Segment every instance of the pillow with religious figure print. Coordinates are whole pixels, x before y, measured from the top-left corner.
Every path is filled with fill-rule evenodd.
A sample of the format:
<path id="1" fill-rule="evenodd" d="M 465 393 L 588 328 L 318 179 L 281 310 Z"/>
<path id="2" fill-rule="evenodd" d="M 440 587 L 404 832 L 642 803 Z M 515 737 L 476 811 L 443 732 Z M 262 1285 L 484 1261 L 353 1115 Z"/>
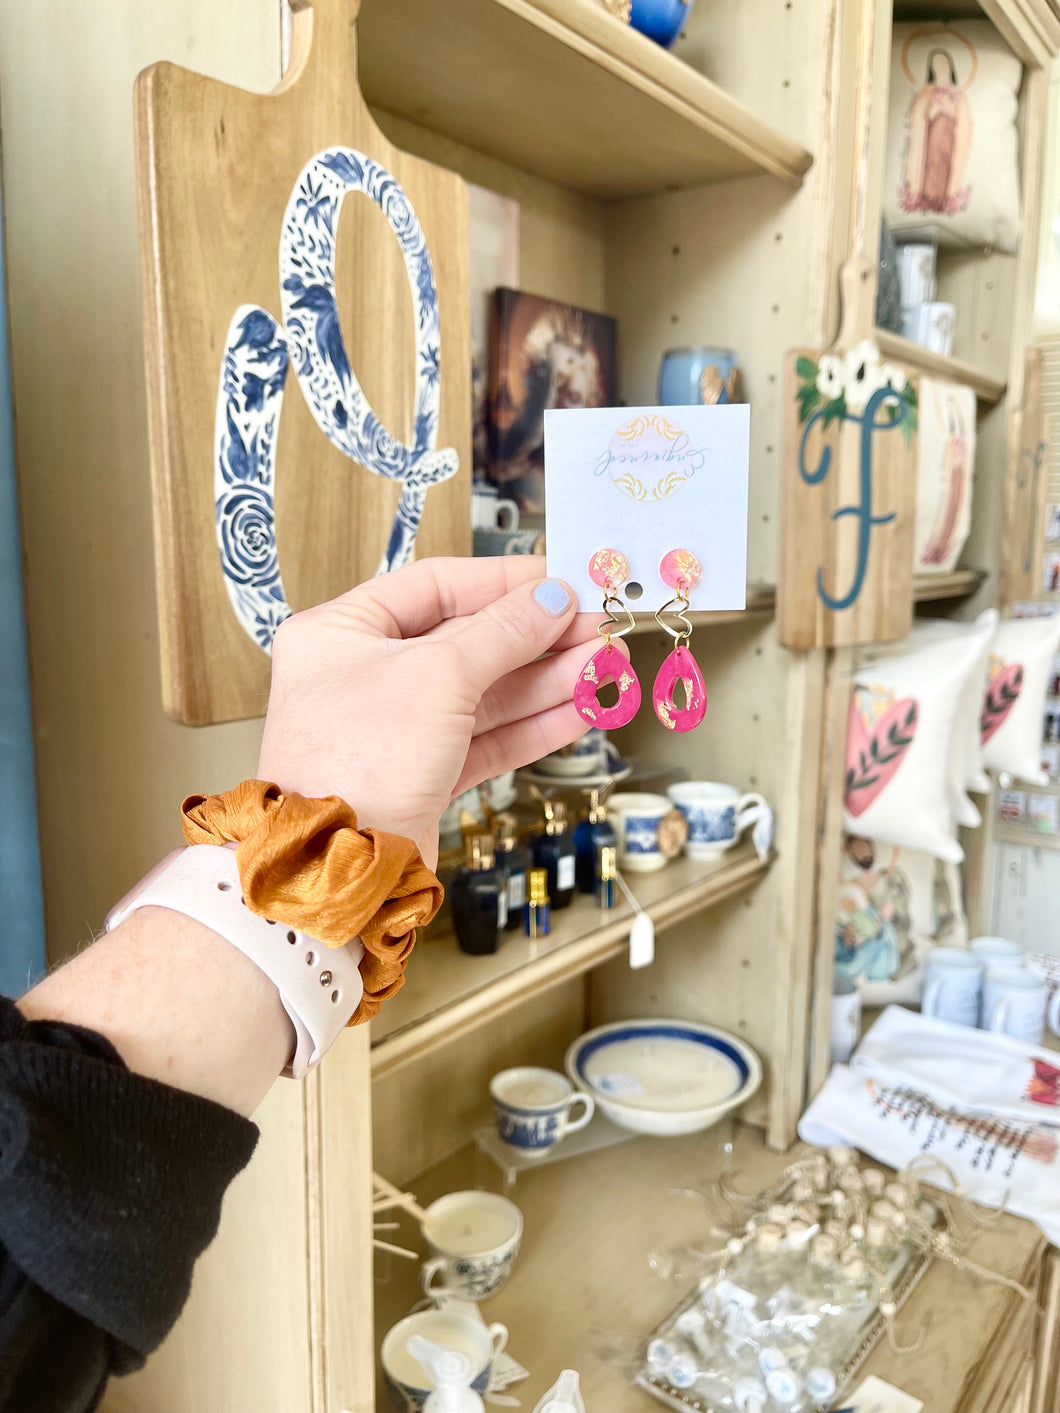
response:
<path id="1" fill-rule="evenodd" d="M 920 379 L 917 448 L 917 503 L 914 555 L 914 574 L 944 574 L 953 571 L 970 532 L 976 432 L 976 399 L 972 388 L 922 375 Z"/>
<path id="2" fill-rule="evenodd" d="M 866 1005 L 918 1003 L 922 991 L 924 958 L 934 945 L 967 946 L 967 932 L 959 867 L 923 853 L 849 834 L 843 837 L 835 922 L 834 975 L 856 984 Z"/>
<path id="3" fill-rule="evenodd" d="M 941 245 L 966 246 L 989 245 L 1011 254 L 1018 248 L 1020 220 L 1018 102 L 1023 67 L 988 21 L 903 23 L 893 27 L 891 73 L 883 213 L 898 240 L 931 234 Z"/>

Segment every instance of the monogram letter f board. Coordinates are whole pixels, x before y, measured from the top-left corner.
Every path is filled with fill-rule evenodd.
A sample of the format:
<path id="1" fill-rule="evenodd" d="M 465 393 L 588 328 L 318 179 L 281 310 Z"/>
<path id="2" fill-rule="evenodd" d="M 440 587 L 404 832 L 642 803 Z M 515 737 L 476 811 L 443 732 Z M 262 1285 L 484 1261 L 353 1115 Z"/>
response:
<path id="1" fill-rule="evenodd" d="M 289 74 L 271 95 L 253 95 L 165 63 L 150 68 L 136 82 L 136 117 L 147 366 L 164 699 L 168 713 L 192 725 L 262 715 L 267 697 L 272 637 L 290 612 L 338 595 L 367 577 L 401 567 L 416 553 L 465 553 L 470 548 L 469 227 L 467 188 L 460 177 L 396 150 L 379 131 L 357 86 L 355 22 L 360 0 L 304 0 L 296 9 Z"/>
<path id="2" fill-rule="evenodd" d="M 778 639 L 786 646 L 801 649 L 899 639 L 911 630 L 916 497 L 918 382 L 897 365 L 882 362 L 874 343 L 864 339 L 845 354 L 800 351 L 788 354 L 785 373 L 781 535 L 777 615 Z"/>

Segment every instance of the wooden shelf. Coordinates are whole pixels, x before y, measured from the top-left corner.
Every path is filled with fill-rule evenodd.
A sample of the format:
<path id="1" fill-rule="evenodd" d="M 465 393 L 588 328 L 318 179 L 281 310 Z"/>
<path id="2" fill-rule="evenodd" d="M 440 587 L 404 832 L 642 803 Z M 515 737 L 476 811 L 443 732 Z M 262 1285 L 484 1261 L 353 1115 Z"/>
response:
<path id="1" fill-rule="evenodd" d="M 650 1334 L 695 1283 L 691 1275 L 683 1285 L 658 1278 L 648 1266 L 649 1253 L 688 1245 L 709 1250 L 711 1228 L 725 1223 L 715 1184 L 726 1175 L 740 1191 L 759 1191 L 775 1183 L 786 1165 L 807 1150 L 771 1153 L 754 1130 L 730 1121 L 704 1133 L 677 1139 L 634 1138 L 622 1147 L 588 1154 L 520 1175 L 511 1196 L 524 1216 L 524 1237 L 508 1283 L 481 1306 L 484 1320 L 507 1325 L 512 1356 L 530 1370 L 530 1377 L 509 1390 L 530 1410 L 565 1367 L 579 1370 L 586 1408 L 615 1413 L 657 1413 L 661 1405 L 625 1380 L 596 1353 L 599 1332 L 630 1340 Z M 1003 1362 L 1000 1333 L 1017 1316 L 1029 1324 L 1032 1314 L 1015 1292 L 996 1282 L 980 1282 L 947 1262 L 935 1262 L 912 1292 L 896 1320 L 899 1341 L 915 1350 L 901 1358 L 901 1386 L 935 1413 L 964 1413 L 986 1405 L 966 1395 L 993 1355 Z M 971 1259 L 1017 1280 L 1036 1279 L 1046 1240 L 1032 1223 L 1006 1215 L 974 1236 Z M 500 1189 L 498 1169 L 469 1146 L 407 1185 L 422 1205 L 446 1193 L 476 1187 Z M 418 1268 L 410 1261 L 378 1259 L 375 1292 L 377 1346 L 389 1328 L 419 1300 Z M 884 1338 L 862 1370 L 894 1381 L 895 1359 Z M 402 1213 L 395 1242 L 422 1251 L 422 1240 L 411 1219 Z M 917 1342 L 927 1311 L 932 1312 L 926 1338 Z M 680 1194 L 680 1190 L 702 1193 L 708 1204 Z M 957 1218 L 968 1236 L 975 1230 L 967 1217 Z M 732 1158 L 722 1147 L 735 1138 Z"/>
<path id="2" fill-rule="evenodd" d="M 968 385 L 974 390 L 979 401 L 986 405 L 994 405 L 1003 398 L 1006 388 L 1005 380 L 993 377 L 969 363 L 959 359 L 934 353 L 911 341 L 883 329 L 877 329 L 874 334 L 882 357 L 897 360 L 923 374 Z"/>
<path id="3" fill-rule="evenodd" d="M 927 575 L 916 576 L 914 583 L 914 598 L 916 602 L 930 602 L 969 596 L 977 590 L 988 577 L 987 571 L 979 569 L 963 569 L 959 568 L 947 574 Z"/>
<path id="4" fill-rule="evenodd" d="M 695 627 L 706 627 L 744 620 L 749 615 L 771 615 L 775 612 L 776 588 L 772 585 L 747 586 L 746 607 L 742 609 L 696 612 L 691 612 L 688 616 Z M 633 634 L 660 631 L 653 613 L 645 613 L 638 609 L 634 609 L 637 619 Z"/>
<path id="5" fill-rule="evenodd" d="M 360 82 L 368 102 L 521 169 L 599 197 L 621 197 L 687 187 L 765 171 L 797 185 L 812 162 L 812 154 L 760 120 L 711 81 L 589 0 L 363 0 L 358 25 Z"/>
<path id="6" fill-rule="evenodd" d="M 475 958 L 459 952 L 454 935 L 445 934 L 419 943 L 409 966 L 405 985 L 372 1023 L 372 1068 L 377 1077 L 442 1044 L 475 1025 L 621 954 L 626 948 L 632 911 L 624 900 L 610 913 L 603 916 L 592 900 L 578 895 L 571 907 L 553 915 L 551 936 L 532 942 L 520 932 L 507 933 L 496 955 Z M 768 870 L 769 862 L 760 862 L 749 842 L 737 846 L 716 863 L 697 863 L 682 857 L 653 874 L 628 874 L 626 881 L 643 909 L 651 915 L 658 932 L 744 889 Z"/>

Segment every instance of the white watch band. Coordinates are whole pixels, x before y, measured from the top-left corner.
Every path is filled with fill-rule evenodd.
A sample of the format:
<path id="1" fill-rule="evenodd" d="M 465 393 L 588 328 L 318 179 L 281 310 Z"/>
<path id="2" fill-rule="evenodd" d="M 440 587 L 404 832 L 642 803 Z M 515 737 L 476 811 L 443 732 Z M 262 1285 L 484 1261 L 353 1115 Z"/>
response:
<path id="1" fill-rule="evenodd" d="M 195 845 L 172 852 L 110 911 L 104 926 L 108 932 L 142 906 L 166 907 L 205 924 L 238 948 L 273 981 L 297 1034 L 296 1049 L 284 1074 L 298 1079 L 308 1073 L 329 1049 L 357 1009 L 364 991 L 358 967 L 364 951 L 359 938 L 342 947 L 331 947 L 283 923 L 259 918 L 244 905 L 234 846 Z"/>

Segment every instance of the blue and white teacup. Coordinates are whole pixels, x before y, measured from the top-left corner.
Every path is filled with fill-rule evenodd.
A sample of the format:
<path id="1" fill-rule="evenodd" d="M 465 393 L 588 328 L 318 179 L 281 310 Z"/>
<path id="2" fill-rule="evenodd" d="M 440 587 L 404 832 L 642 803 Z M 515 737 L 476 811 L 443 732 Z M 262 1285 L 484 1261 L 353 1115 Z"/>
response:
<path id="1" fill-rule="evenodd" d="M 502 1142 L 522 1157 L 533 1158 L 542 1157 L 565 1137 L 585 1127 L 591 1120 L 595 1111 L 595 1102 L 590 1094 L 576 1092 L 568 1079 L 559 1072 L 537 1067 L 518 1067 L 497 1073 L 491 1081 L 490 1092 L 494 1107 L 498 1134 Z M 572 1111 L 580 1105 L 583 1111 L 572 1119 Z"/>
<path id="2" fill-rule="evenodd" d="M 485 1325 L 481 1320 L 464 1313 L 443 1307 L 419 1312 L 406 1317 L 390 1329 L 383 1340 L 380 1358 L 389 1395 L 397 1413 L 421 1413 L 435 1388 L 427 1373 L 407 1348 L 409 1339 L 416 1335 L 468 1356 L 474 1374 L 471 1387 L 482 1396 L 490 1385 L 495 1357 L 505 1348 L 508 1335 L 506 1327 L 500 1324 Z"/>
<path id="3" fill-rule="evenodd" d="M 661 838 L 661 826 L 668 816 L 674 815 L 674 822 L 683 829 L 670 800 L 664 795 L 632 792 L 613 795 L 607 807 L 616 832 L 618 843 L 618 859 L 621 869 L 630 872 L 651 872 L 662 868 L 679 852 L 683 838 L 679 838 L 671 845 L 668 828 L 666 838 Z"/>
<path id="4" fill-rule="evenodd" d="M 421 1232 L 432 1256 L 423 1266 L 421 1276 L 424 1293 L 428 1296 L 450 1295 L 477 1302 L 494 1294 L 507 1280 L 521 1243 L 523 1220 L 519 1208 L 507 1198 L 487 1191 L 469 1190 L 451 1193 L 438 1199 L 426 1209 Z"/>
<path id="5" fill-rule="evenodd" d="M 564 777 L 578 777 L 604 774 L 609 768 L 610 759 L 619 757 L 617 748 L 609 742 L 605 732 L 598 728 L 590 728 L 570 745 L 539 760 L 535 768 L 542 773 Z"/>
<path id="6" fill-rule="evenodd" d="M 668 797 L 687 819 L 689 831 L 685 851 L 689 858 L 708 861 L 735 844 L 746 827 L 756 822 L 768 806 L 763 796 L 757 793 L 740 793 L 736 787 L 720 782 L 692 781 L 675 784 L 668 789 Z"/>

